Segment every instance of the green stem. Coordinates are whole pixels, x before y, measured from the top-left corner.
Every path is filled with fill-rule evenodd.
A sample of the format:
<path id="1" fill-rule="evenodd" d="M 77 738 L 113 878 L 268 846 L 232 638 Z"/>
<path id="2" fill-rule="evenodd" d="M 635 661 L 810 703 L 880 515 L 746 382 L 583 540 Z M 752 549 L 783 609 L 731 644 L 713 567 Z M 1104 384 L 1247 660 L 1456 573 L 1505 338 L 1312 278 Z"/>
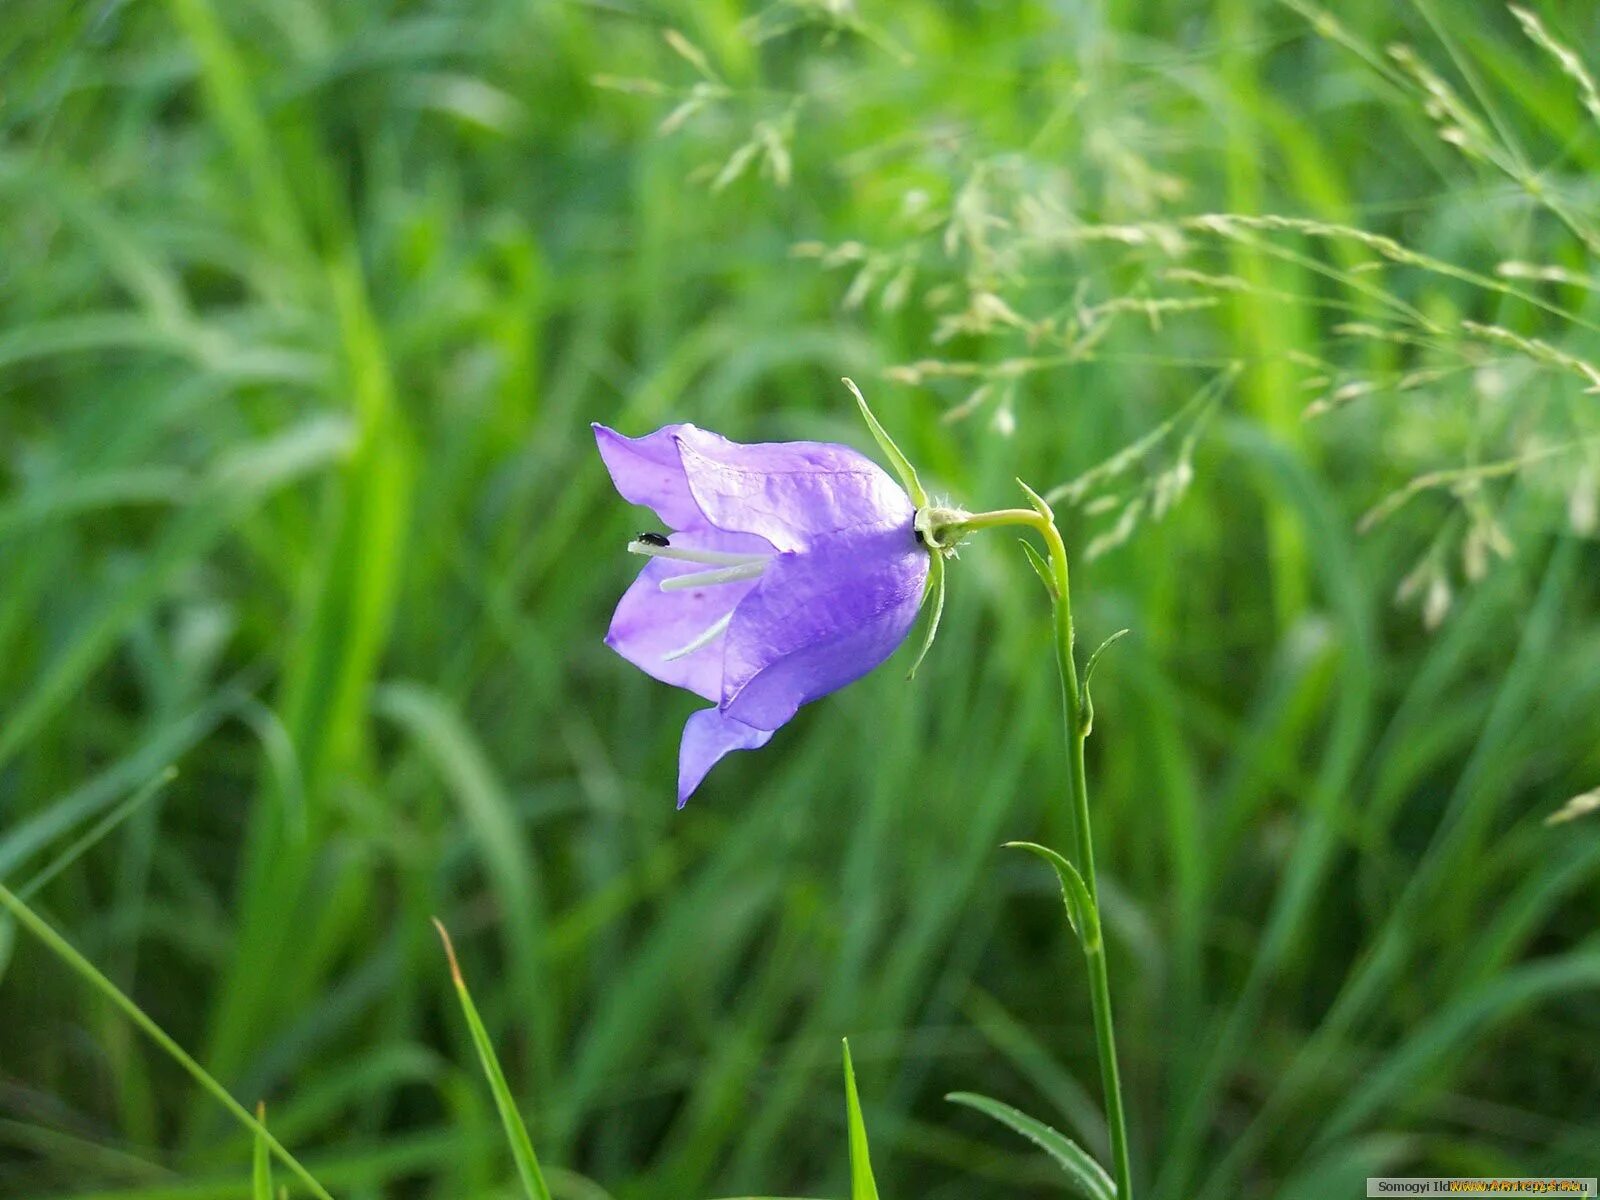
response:
<path id="1" fill-rule="evenodd" d="M 998 510 L 965 517 L 958 526 L 960 532 L 1021 524 L 1034 529 L 1046 543 L 1053 592 L 1054 640 L 1063 693 L 1076 862 L 1094 911 L 1093 926 L 1100 926 L 1098 896 L 1085 765 L 1085 743 L 1089 732 L 1074 654 L 1075 635 L 1071 605 L 1069 564 L 1065 546 L 1047 506 L 1039 501 L 1039 510 L 1019 509 Z M 1133 1200 L 1124 1107 L 1116 1052 L 1108 970 L 1103 936 L 1082 939 L 1089 977 L 1094 1028 L 1110 1136 L 1114 1175 L 1119 1200 Z"/>

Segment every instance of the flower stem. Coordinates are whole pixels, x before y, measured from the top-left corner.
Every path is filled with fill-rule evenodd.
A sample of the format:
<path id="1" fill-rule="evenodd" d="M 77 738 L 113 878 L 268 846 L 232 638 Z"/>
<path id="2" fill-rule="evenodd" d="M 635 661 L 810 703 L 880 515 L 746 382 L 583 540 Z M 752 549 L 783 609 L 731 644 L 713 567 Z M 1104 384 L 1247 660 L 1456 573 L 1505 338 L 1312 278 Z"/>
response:
<path id="1" fill-rule="evenodd" d="M 1085 766 L 1085 743 L 1090 729 L 1075 660 L 1069 565 L 1065 546 L 1048 508 L 1039 500 L 1039 509 L 1007 509 L 971 515 L 960 522 L 960 531 L 1020 525 L 1035 529 L 1047 546 L 1054 617 L 1053 632 L 1064 701 L 1069 780 L 1076 863 L 1095 913 L 1092 927 L 1100 926 L 1097 884 Z M 1088 969 L 1094 1027 L 1111 1144 L 1114 1177 L 1119 1200 L 1133 1200 L 1125 1116 L 1115 1043 L 1108 971 L 1103 936 L 1081 939 Z"/>

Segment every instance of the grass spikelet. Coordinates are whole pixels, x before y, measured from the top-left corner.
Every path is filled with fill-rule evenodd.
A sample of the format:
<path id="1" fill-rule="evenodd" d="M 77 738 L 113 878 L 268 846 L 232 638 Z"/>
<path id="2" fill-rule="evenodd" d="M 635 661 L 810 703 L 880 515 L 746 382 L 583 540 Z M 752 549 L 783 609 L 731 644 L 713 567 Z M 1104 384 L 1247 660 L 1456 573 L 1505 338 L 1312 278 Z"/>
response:
<path id="1" fill-rule="evenodd" d="M 1570 822 L 1600 811 L 1600 787 L 1574 796 L 1559 809 L 1545 819 L 1545 825 L 1556 825 Z"/>
<path id="2" fill-rule="evenodd" d="M 1568 47 L 1558 42 L 1551 36 L 1538 16 L 1527 8 L 1513 4 L 1509 9 L 1531 41 L 1554 58 L 1562 71 L 1578 85 L 1580 99 L 1584 108 L 1596 121 L 1600 123 L 1600 92 L 1592 75 L 1580 57 Z"/>

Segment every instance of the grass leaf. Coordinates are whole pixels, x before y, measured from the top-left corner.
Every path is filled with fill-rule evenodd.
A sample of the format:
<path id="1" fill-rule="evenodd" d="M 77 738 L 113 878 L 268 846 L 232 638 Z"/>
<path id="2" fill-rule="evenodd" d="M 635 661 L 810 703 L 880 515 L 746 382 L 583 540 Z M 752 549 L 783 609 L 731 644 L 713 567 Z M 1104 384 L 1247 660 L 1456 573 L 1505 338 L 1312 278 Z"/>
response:
<path id="1" fill-rule="evenodd" d="M 871 1167 L 868 1140 L 859 1100 L 848 1040 L 843 1041 L 843 1060 L 846 1091 L 851 1180 L 851 1200 L 880 1200 Z"/>
<path id="2" fill-rule="evenodd" d="M 252 1171 L 252 1200 L 273 1200 L 270 1148 L 261 1132 L 257 1131 L 254 1140 Z M 262 1130 L 265 1130 L 266 1111 L 264 1102 L 257 1102 L 256 1119 Z"/>
<path id="3" fill-rule="evenodd" d="M 497 1107 L 525 1195 L 530 1200 L 552 1200 L 528 1133 L 486 1030 L 482 1023 L 461 972 L 449 934 L 442 922 L 435 918 L 434 923 L 446 952 L 453 982 L 478 1055 Z"/>
<path id="4" fill-rule="evenodd" d="M 70 968 L 118 1008 L 256 1137 L 265 1142 L 272 1152 L 318 1200 L 334 1200 L 298 1160 L 209 1073 L 124 993 L 48 924 L 6 887 L 0 884 L 0 902 L 16 920 Z"/>

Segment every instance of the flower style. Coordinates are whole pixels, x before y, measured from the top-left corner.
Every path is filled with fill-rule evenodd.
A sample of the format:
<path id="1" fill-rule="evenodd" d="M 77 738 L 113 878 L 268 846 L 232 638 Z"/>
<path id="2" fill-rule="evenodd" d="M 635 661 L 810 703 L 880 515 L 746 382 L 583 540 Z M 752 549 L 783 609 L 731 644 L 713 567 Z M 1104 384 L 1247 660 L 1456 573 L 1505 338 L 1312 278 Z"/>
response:
<path id="1" fill-rule="evenodd" d="M 627 548 L 651 559 L 618 603 L 605 643 L 658 680 L 692 691 L 715 705 L 689 716 L 679 754 L 678 803 L 680 809 L 716 762 L 733 750 L 760 748 L 804 704 L 845 686 L 886 660 L 911 630 L 928 581 L 931 556 L 914 527 L 918 509 L 911 496 L 873 461 L 848 446 L 817 442 L 740 444 L 689 424 L 670 425 L 636 439 L 595 424 L 598 449 L 620 495 L 653 510 L 670 533 L 640 535 Z"/>

